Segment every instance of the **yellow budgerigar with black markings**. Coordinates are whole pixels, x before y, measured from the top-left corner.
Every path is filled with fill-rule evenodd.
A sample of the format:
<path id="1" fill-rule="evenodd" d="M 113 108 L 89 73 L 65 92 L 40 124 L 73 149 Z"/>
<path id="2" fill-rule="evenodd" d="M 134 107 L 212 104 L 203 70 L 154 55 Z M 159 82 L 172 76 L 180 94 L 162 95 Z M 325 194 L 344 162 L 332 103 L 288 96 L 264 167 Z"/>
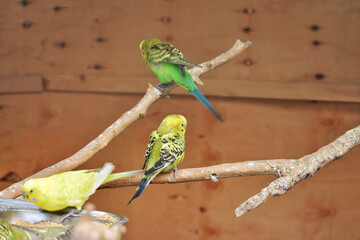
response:
<path id="1" fill-rule="evenodd" d="M 185 152 L 185 135 L 187 124 L 186 118 L 181 115 L 170 115 L 164 118 L 157 130 L 153 131 L 150 136 L 147 148 L 145 154 L 145 163 L 143 168 L 147 167 L 145 173 L 140 183 L 135 194 L 129 202 L 129 204 L 142 193 L 151 181 L 161 172 L 168 172 L 172 170 L 176 173 L 177 165 L 183 160 Z"/>

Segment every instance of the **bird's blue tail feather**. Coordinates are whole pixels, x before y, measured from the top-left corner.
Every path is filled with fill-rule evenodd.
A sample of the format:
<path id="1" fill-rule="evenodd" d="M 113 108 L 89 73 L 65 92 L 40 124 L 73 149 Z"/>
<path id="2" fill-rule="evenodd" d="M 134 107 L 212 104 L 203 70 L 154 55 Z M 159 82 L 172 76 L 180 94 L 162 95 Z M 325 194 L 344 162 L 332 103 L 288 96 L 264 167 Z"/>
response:
<path id="1" fill-rule="evenodd" d="M 132 198 L 128 203 L 127 205 L 129 205 L 134 199 L 139 197 L 146 188 L 152 179 L 151 177 L 149 178 L 147 178 L 143 177 L 137 189 L 137 191 Z"/>
<path id="2" fill-rule="evenodd" d="M 223 120 L 221 116 L 217 113 L 210 103 L 200 91 L 196 88 L 192 91 L 189 90 L 189 94 L 190 93 L 194 96 L 203 104 L 210 109 L 213 113 L 219 120 L 223 122 Z"/>

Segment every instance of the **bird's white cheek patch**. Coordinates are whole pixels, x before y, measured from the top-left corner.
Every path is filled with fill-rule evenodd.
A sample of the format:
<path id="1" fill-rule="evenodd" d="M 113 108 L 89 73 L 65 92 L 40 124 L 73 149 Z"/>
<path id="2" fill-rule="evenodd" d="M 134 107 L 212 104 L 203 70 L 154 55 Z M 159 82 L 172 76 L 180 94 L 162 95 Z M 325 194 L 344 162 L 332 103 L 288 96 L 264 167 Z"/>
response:
<path id="1" fill-rule="evenodd" d="M 38 199 L 33 197 L 32 200 L 35 200 L 33 201 L 38 202 Z"/>

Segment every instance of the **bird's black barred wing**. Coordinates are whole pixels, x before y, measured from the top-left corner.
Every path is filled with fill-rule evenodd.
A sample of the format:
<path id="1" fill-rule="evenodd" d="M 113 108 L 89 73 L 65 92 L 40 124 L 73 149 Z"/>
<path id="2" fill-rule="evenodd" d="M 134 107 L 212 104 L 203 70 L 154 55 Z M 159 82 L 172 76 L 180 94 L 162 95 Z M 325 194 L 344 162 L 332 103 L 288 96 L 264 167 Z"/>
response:
<path id="1" fill-rule="evenodd" d="M 145 156 L 145 161 L 143 166 L 142 169 L 144 169 L 146 165 L 151 152 L 153 146 L 155 142 L 155 140 L 159 138 L 159 136 L 156 130 L 154 131 L 150 134 L 149 140 L 145 153 L 144 158 Z"/>
<path id="2" fill-rule="evenodd" d="M 169 62 L 169 60 L 177 61 L 175 60 L 183 57 L 183 56 L 181 52 L 169 43 L 159 43 L 150 48 L 148 52 L 148 59 L 152 62 L 156 63 L 165 62 Z"/>
<path id="3" fill-rule="evenodd" d="M 152 168 L 148 169 L 145 173 L 145 175 L 148 175 L 158 171 L 160 171 L 181 157 L 184 152 L 185 146 L 185 141 L 183 136 L 182 136 L 178 133 L 171 133 L 164 135 L 162 138 L 162 146 L 160 150 L 160 159 L 156 162 Z"/>
<path id="4" fill-rule="evenodd" d="M 165 62 L 179 65 L 190 66 L 200 66 L 195 64 L 194 64 L 183 58 L 183 55 L 179 50 L 169 43 L 159 43 L 150 48 L 148 52 L 148 59 L 152 62 L 156 63 Z"/>

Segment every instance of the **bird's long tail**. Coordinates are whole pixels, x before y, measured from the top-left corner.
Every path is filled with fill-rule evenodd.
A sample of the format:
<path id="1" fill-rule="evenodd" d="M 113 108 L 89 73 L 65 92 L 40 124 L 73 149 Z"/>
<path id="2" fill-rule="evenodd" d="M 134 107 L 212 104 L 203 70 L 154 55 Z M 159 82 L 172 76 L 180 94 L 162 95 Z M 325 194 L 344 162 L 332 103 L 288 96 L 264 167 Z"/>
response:
<path id="1" fill-rule="evenodd" d="M 141 173 L 145 172 L 143 171 L 145 170 L 136 170 L 132 171 L 122 172 L 117 173 L 113 173 L 109 175 L 108 176 L 103 183 L 103 184 L 117 179 L 128 177 Z"/>
<path id="2" fill-rule="evenodd" d="M 153 179 L 156 176 L 150 176 L 147 178 L 148 177 L 143 177 L 137 189 L 137 191 L 132 198 L 128 203 L 127 205 L 128 205 L 135 199 L 139 197 L 149 184 Z"/>
<path id="3" fill-rule="evenodd" d="M 210 103 L 200 91 L 196 88 L 195 87 L 193 91 L 188 90 L 188 92 L 194 96 L 203 104 L 210 109 L 217 118 L 222 122 L 223 122 L 223 120 L 221 116 L 217 113 Z"/>

